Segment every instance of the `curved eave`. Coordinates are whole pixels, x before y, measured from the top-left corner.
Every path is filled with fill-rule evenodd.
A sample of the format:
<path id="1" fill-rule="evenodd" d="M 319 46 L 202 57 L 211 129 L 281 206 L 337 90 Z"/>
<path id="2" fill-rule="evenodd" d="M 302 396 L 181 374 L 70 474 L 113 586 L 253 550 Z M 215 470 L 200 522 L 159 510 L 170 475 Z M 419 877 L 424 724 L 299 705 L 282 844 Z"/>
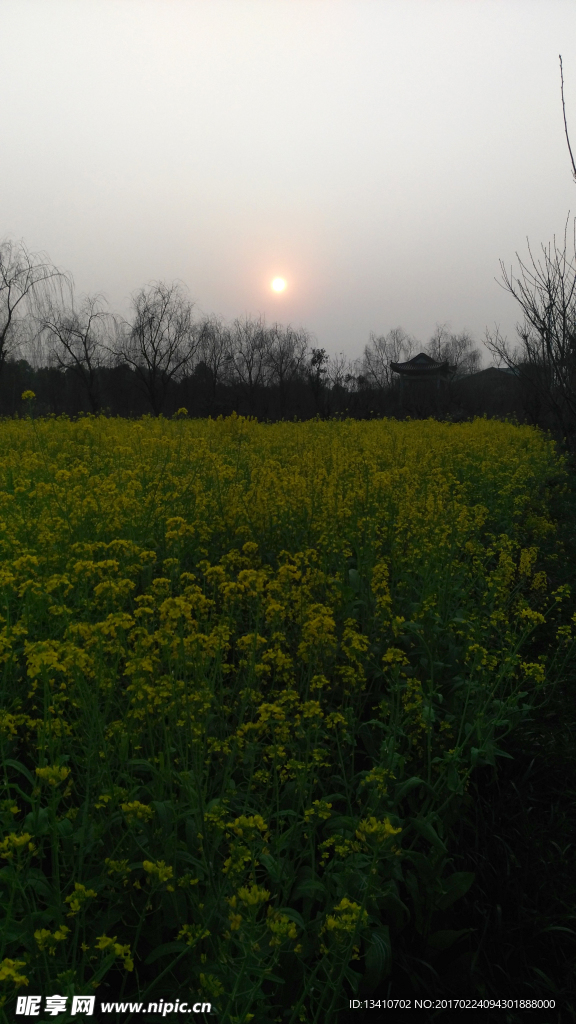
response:
<path id="1" fill-rule="evenodd" d="M 430 367 L 420 366 L 422 367 L 408 367 L 395 363 L 391 362 L 390 367 L 392 371 L 402 376 L 422 378 L 428 378 L 447 377 L 452 375 L 457 367 L 453 367 L 446 363 L 438 366 Z"/>

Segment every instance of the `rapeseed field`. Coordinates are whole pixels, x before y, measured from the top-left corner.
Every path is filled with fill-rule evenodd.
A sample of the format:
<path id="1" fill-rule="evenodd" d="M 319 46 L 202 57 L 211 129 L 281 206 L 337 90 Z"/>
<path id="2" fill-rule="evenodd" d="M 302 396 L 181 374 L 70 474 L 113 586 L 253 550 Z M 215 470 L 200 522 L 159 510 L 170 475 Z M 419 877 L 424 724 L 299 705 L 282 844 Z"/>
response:
<path id="1" fill-rule="evenodd" d="M 18 995 L 94 995 L 100 1000 L 205 1002 L 224 1024 L 334 1022 L 350 998 L 384 990 L 401 933 L 411 929 L 433 951 L 445 950 L 461 934 L 450 930 L 450 909 L 474 882 L 472 873 L 450 869 L 449 822 L 466 810 L 471 773 L 505 755 L 505 735 L 538 705 L 573 647 L 574 620 L 563 613 L 568 588 L 554 585 L 554 566 L 561 555 L 549 504 L 550 488 L 562 489 L 566 469 L 551 440 L 531 428 L 481 419 L 468 423 L 357 421 L 262 424 L 235 416 L 214 421 L 188 420 L 183 409 L 175 419 L 18 419 L 0 422 L 0 627 L 2 772 L 0 894 L 3 917 L 0 964 L 4 1020 L 12 1020 Z"/>

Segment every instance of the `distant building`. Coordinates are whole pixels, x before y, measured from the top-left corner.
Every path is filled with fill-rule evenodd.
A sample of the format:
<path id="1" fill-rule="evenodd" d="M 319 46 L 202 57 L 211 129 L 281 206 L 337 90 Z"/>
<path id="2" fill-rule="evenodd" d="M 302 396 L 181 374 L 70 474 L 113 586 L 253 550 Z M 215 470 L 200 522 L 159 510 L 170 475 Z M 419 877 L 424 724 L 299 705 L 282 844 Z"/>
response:
<path id="1" fill-rule="evenodd" d="M 471 415 L 515 415 L 523 418 L 525 413 L 526 395 L 517 371 L 507 367 L 489 367 L 485 369 L 463 377 L 455 383 L 455 400 Z"/>
<path id="2" fill-rule="evenodd" d="M 408 415 L 424 416 L 441 413 L 447 401 L 447 387 L 456 370 L 448 361 L 440 362 L 422 352 L 404 363 L 390 362 L 390 369 L 397 375 L 396 380 L 399 384 L 400 394 L 400 406 Z"/>
<path id="3" fill-rule="evenodd" d="M 393 372 L 399 375 L 401 382 L 407 381 L 414 382 L 436 382 L 436 386 L 440 387 L 441 383 L 450 380 L 456 370 L 456 366 L 449 365 L 448 361 L 438 362 L 425 353 L 420 353 L 408 361 L 401 363 L 391 362 L 390 367 Z"/>

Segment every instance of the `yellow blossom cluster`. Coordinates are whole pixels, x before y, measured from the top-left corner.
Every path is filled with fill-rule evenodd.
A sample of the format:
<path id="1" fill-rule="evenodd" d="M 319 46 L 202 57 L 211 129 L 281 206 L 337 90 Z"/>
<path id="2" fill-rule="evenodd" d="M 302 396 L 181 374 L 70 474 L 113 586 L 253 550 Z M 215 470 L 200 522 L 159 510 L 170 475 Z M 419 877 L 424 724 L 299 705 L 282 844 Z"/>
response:
<path id="1" fill-rule="evenodd" d="M 425 850 L 430 836 L 439 844 L 434 814 L 463 797 L 472 767 L 493 763 L 499 739 L 524 713 L 527 699 L 547 685 L 551 662 L 534 641 L 547 631 L 562 653 L 573 648 L 576 619 L 561 619 L 571 594 L 551 582 L 556 540 L 545 481 L 565 472 L 551 440 L 528 427 L 484 420 L 456 425 L 434 422 L 358 421 L 261 424 L 235 416 L 200 422 L 181 409 L 173 419 L 23 419 L 0 422 L 0 664 L 3 676 L 0 739 L 7 790 L 0 807 L 0 843 L 10 940 L 0 971 L 7 992 L 33 980 L 39 992 L 55 976 L 96 986 L 115 962 L 141 975 L 170 970 L 216 1003 L 223 1019 L 250 1019 L 242 994 L 265 984 L 268 1001 L 280 957 L 304 953 L 299 970 L 341 976 L 339 956 L 356 957 L 395 899 L 408 851 Z M 22 921 L 37 922 L 33 943 Z M 436 858 L 426 870 L 442 872 Z"/>

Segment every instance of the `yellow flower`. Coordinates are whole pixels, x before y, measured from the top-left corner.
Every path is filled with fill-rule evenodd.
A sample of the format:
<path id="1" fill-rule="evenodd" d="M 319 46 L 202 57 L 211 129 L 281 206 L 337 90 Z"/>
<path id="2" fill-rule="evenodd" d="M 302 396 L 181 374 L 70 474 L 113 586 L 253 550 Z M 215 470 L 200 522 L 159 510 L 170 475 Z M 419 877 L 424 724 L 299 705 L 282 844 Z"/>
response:
<path id="1" fill-rule="evenodd" d="M 304 821 L 309 822 L 312 818 L 316 817 L 320 820 L 326 820 L 330 818 L 331 814 L 332 803 L 321 800 L 316 800 L 309 809 L 304 812 Z"/>
<path id="2" fill-rule="evenodd" d="M 369 837 L 374 837 L 377 843 L 381 843 L 391 836 L 393 836 L 401 832 L 402 828 L 394 828 L 391 824 L 389 819 L 385 818 L 381 821 L 372 816 L 361 820 L 355 834 L 362 842 L 367 842 Z"/>
<path id="3" fill-rule="evenodd" d="M 185 924 L 180 930 L 177 936 L 177 940 L 183 941 L 190 946 L 194 946 L 200 941 L 210 935 L 210 931 L 204 928 L 200 925 L 193 925 Z"/>
<path id="4" fill-rule="evenodd" d="M 68 768 L 55 765 L 35 769 L 36 775 L 43 781 L 53 788 L 57 786 L 70 775 L 70 769 Z"/>
<path id="5" fill-rule="evenodd" d="M 167 865 L 161 860 L 156 863 L 147 860 L 143 862 L 143 867 L 149 876 L 147 880 L 149 882 L 153 878 L 157 879 L 160 883 L 167 881 L 173 877 L 173 868 Z"/>
<path id="6" fill-rule="evenodd" d="M 82 909 L 87 900 L 97 897 L 97 892 L 91 889 L 87 889 L 82 883 L 75 883 L 74 888 L 74 893 L 65 898 L 65 902 L 70 905 L 70 911 L 67 916 L 72 917 Z"/>
<path id="7" fill-rule="evenodd" d="M 366 924 L 368 917 L 367 911 L 362 909 L 358 904 L 344 897 L 337 906 L 334 907 L 332 914 L 328 915 L 325 922 L 322 927 L 321 932 L 329 932 L 340 938 L 349 935 L 354 934 L 360 924 Z"/>
<path id="8" fill-rule="evenodd" d="M 154 816 L 154 810 L 150 806 L 137 801 L 131 801 L 133 802 L 122 803 L 121 806 L 122 811 L 126 814 L 127 819 L 129 822 L 137 820 L 148 821 Z"/>
<path id="9" fill-rule="evenodd" d="M 266 922 L 267 928 L 272 934 L 270 941 L 270 947 L 276 947 L 282 945 L 282 943 L 288 940 L 294 940 L 297 936 L 297 931 L 296 924 L 287 915 L 280 912 L 269 906 Z"/>
<path id="10" fill-rule="evenodd" d="M 17 987 L 30 984 L 28 978 L 20 972 L 20 968 L 25 967 L 27 962 L 23 961 L 6 958 L 0 962 L 0 982 L 5 981 L 11 981 Z"/>
<path id="11" fill-rule="evenodd" d="M 238 890 L 238 897 L 245 906 L 257 906 L 261 903 L 266 902 L 270 897 L 270 892 L 254 884 L 248 889 L 247 887 L 243 887 Z"/>
<path id="12" fill-rule="evenodd" d="M 94 948 L 105 952 L 113 950 L 116 956 L 123 960 L 124 966 L 127 971 L 132 971 L 134 966 L 129 945 L 122 945 L 116 942 L 116 936 L 110 937 L 103 935 L 98 937 Z"/>
<path id="13" fill-rule="evenodd" d="M 19 834 L 11 833 L 0 843 L 0 858 L 12 860 L 15 853 L 26 850 L 30 853 L 34 853 L 36 848 L 31 841 L 32 837 L 30 833 L 23 833 Z"/>
<path id="14" fill-rule="evenodd" d="M 34 932 L 34 936 L 40 951 L 47 950 L 50 955 L 54 955 L 56 950 L 57 943 L 65 940 L 70 932 L 68 926 L 62 925 L 52 933 L 47 929 L 39 929 Z"/>

